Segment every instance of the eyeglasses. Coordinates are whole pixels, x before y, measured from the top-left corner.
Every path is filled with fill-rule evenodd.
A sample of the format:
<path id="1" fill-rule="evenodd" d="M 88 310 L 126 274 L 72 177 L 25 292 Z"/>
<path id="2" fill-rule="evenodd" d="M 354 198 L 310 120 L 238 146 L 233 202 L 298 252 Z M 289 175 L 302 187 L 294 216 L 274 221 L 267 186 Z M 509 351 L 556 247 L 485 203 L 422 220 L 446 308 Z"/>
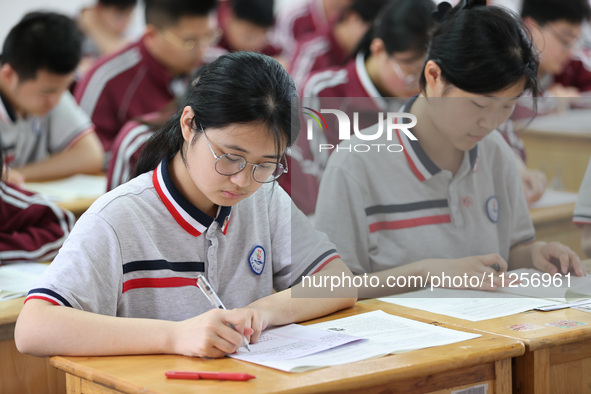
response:
<path id="1" fill-rule="evenodd" d="M 215 29 L 203 37 L 188 39 L 184 39 L 178 36 L 174 33 L 169 30 L 162 30 L 162 35 L 166 41 L 180 48 L 188 51 L 198 47 L 202 48 L 206 48 L 217 44 L 221 36 L 221 29 Z"/>
<path id="2" fill-rule="evenodd" d="M 217 156 L 213 149 L 209 140 L 202 126 L 200 125 L 203 134 L 212 153 L 216 160 L 215 164 L 215 168 L 218 173 L 225 176 L 231 176 L 243 171 L 247 164 L 253 165 L 253 171 L 252 175 L 254 180 L 259 183 L 269 183 L 274 181 L 283 174 L 288 172 L 287 166 L 284 167 L 280 162 L 265 162 L 257 164 L 249 162 L 242 156 L 229 153 Z"/>
<path id="3" fill-rule="evenodd" d="M 400 66 L 398 61 L 392 57 L 388 57 L 388 60 L 392 63 L 392 67 L 398 78 L 403 82 L 406 87 L 414 87 L 418 83 L 419 79 L 419 75 L 420 71 L 416 73 L 408 74 L 404 72 Z"/>
<path id="4" fill-rule="evenodd" d="M 552 26 L 548 25 L 546 25 L 546 26 L 551 33 L 558 42 L 562 45 L 564 49 L 569 50 L 571 50 L 579 45 L 579 40 L 576 38 L 568 39 L 564 37 L 555 30 Z"/>

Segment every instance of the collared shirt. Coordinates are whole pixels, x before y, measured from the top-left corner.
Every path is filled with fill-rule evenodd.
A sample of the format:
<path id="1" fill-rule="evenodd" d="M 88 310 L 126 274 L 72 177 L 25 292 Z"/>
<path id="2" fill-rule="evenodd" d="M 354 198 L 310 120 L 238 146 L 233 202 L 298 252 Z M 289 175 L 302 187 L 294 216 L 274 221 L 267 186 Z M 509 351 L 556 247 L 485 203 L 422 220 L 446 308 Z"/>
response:
<path id="1" fill-rule="evenodd" d="M 591 225 L 591 159 L 580 187 L 575 208 L 573 222 L 577 225 Z"/>
<path id="2" fill-rule="evenodd" d="M 321 70 L 336 66 L 341 66 L 347 57 L 347 53 L 340 47 L 336 39 L 332 30 L 327 30 L 312 34 L 298 43 L 297 48 L 293 57 L 290 62 L 290 74 L 298 86 L 305 82 L 312 72 Z"/>
<path id="3" fill-rule="evenodd" d="M 0 147 L 3 151 L 4 161 L 11 166 L 17 167 L 43 160 L 70 147 L 85 135 L 95 131 L 90 119 L 76 103 L 70 93 L 66 91 L 62 95 L 57 105 L 47 114 L 41 117 L 31 116 L 24 118 L 18 116 L 7 100 L 0 95 Z"/>
<path id="4" fill-rule="evenodd" d="M 328 29 L 332 21 L 329 21 L 323 7 L 322 0 L 306 0 L 308 1 L 295 2 L 287 6 L 280 8 L 275 21 L 274 38 L 273 42 L 282 48 L 284 57 L 289 58 L 293 57 L 298 42 L 305 38 L 308 34 L 324 31 Z"/>
<path id="5" fill-rule="evenodd" d="M 174 99 L 176 94 L 180 95 L 186 85 L 186 81 L 181 88 L 176 87 L 175 80 L 169 70 L 149 54 L 143 38 L 138 41 L 109 56 L 98 61 L 96 65 L 86 73 L 82 80 L 76 85 L 75 97 L 84 111 L 90 116 L 96 127 L 97 134 L 106 152 L 110 151 L 114 140 L 124 124 L 132 118 L 162 109 Z"/>
<path id="6" fill-rule="evenodd" d="M 192 205 L 175 187 L 164 160 L 156 170 L 142 175 L 101 197 L 81 217 L 58 255 L 35 288 L 29 292 L 28 299 L 40 298 L 56 304 L 112 316 L 141 317 L 171 320 L 184 320 L 212 309 L 210 303 L 196 286 L 197 274 L 204 274 L 227 308 L 243 307 L 263 297 L 290 287 L 299 281 L 302 275 L 310 275 L 338 256 L 325 235 L 315 230 L 307 218 L 295 208 L 283 190 L 266 183 L 255 193 L 232 207 L 220 207 L 214 219 Z"/>
<path id="7" fill-rule="evenodd" d="M 359 116 L 358 124 L 361 129 L 377 123 L 379 111 L 386 111 L 390 108 L 399 108 L 401 104 L 393 100 L 389 101 L 382 97 L 370 78 L 365 67 L 363 54 L 358 54 L 355 59 L 350 61 L 343 67 L 332 68 L 311 74 L 306 83 L 301 87 L 302 107 L 307 107 L 319 110 L 323 108 L 337 109 L 347 113 L 352 122 L 354 112 L 358 112 Z M 289 176 L 280 178 L 279 182 L 290 194 L 297 206 L 307 214 L 314 212 L 320 179 L 326 165 L 331 150 L 319 151 L 319 144 L 327 144 L 338 145 L 340 141 L 338 137 L 338 126 L 336 122 L 330 123 L 335 117 L 326 116 L 328 127 L 324 130 L 316 130 L 312 140 L 307 140 L 306 119 L 302 119 L 300 136 L 288 154 L 289 163 Z"/>
<path id="8" fill-rule="evenodd" d="M 354 136 L 340 145 L 340 150 L 332 154 L 321 182 L 315 218 L 316 227 L 327 234 L 336 245 L 344 261 L 354 273 L 376 272 L 428 258 L 459 258 L 496 252 L 507 260 L 512 246 L 533 241 L 534 231 L 524 197 L 518 170 L 510 149 L 498 133 L 491 133 L 471 150 L 466 152 L 460 167 L 456 174 L 440 169 L 427 155 L 418 141 L 412 141 L 399 129 L 391 142 L 385 136 L 380 140 L 368 142 Z M 385 144 L 380 151 L 356 152 L 354 145 L 369 144 Z M 399 144 L 405 149 L 401 152 L 389 152 L 385 147 L 391 144 Z M 364 130 L 363 134 L 375 133 L 376 125 Z M 412 101 L 407 104 L 404 112 L 408 112 Z"/>

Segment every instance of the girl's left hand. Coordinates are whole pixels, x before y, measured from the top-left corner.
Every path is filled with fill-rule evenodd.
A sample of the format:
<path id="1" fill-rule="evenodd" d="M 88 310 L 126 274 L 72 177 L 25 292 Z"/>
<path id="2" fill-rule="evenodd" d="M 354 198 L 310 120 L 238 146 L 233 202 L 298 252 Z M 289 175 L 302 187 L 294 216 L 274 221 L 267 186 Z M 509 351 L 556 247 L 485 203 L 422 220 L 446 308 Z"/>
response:
<path id="1" fill-rule="evenodd" d="M 558 273 L 566 274 L 570 271 L 575 273 L 578 276 L 584 276 L 584 274 L 579 256 L 569 248 L 561 243 L 557 242 L 536 242 L 532 248 L 532 260 L 534 268 L 552 274 L 552 275 Z"/>

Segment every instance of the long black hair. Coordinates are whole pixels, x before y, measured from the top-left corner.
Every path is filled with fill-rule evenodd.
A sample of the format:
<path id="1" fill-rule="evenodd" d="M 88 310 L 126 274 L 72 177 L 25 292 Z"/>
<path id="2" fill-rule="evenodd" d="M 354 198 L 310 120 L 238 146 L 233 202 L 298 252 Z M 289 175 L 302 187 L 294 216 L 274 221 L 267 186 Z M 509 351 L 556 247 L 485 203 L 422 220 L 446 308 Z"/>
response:
<path id="1" fill-rule="evenodd" d="M 538 93 L 538 62 L 529 33 L 518 16 L 503 8 L 492 6 L 485 6 L 483 0 L 477 1 L 464 0 L 452 9 L 433 34 L 426 61 L 432 60 L 440 67 L 444 81 L 464 91 L 475 94 L 488 94 L 504 90 L 525 78 L 525 89 L 531 91 L 535 97 Z M 425 91 L 426 81 L 423 69 L 420 79 L 421 91 Z"/>
<path id="2" fill-rule="evenodd" d="M 240 124 L 258 122 L 266 127 L 274 140 L 277 154 L 296 140 L 299 132 L 298 101 L 297 91 L 293 80 L 279 62 L 268 56 L 250 52 L 236 52 L 222 56 L 204 67 L 192 89 L 186 105 L 191 107 L 195 114 L 192 126 L 196 133 L 193 142 L 201 131 L 200 125 L 205 129 L 209 127 L 219 128 L 236 123 Z M 183 109 L 176 113 L 148 141 L 134 169 L 133 177 L 155 169 L 161 161 L 179 152 L 184 159 L 183 139 L 180 121 Z"/>

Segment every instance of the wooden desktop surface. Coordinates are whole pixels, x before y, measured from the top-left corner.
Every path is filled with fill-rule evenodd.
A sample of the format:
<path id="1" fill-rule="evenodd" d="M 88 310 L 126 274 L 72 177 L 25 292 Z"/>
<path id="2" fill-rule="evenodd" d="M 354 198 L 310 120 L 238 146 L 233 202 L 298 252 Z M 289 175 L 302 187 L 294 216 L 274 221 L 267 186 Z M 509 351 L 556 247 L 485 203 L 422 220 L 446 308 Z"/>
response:
<path id="1" fill-rule="evenodd" d="M 523 343 L 514 339 L 482 333 L 482 337 L 454 344 L 373 359 L 301 373 L 289 373 L 229 358 L 209 360 L 172 355 L 123 356 L 107 357 L 52 357 L 51 364 L 67 373 L 68 392 L 75 393 L 92 389 L 102 393 L 123 392 L 154 392 L 177 393 L 237 391 L 244 392 L 315 392 L 322 391 L 357 392 L 362 389 L 368 392 L 419 393 L 433 392 L 449 393 L 451 388 L 461 389 L 483 383 L 489 384 L 489 393 L 511 393 L 511 357 L 521 356 L 524 351 Z M 193 370 L 243 372 L 252 374 L 258 377 L 248 382 L 167 380 L 163 374 L 169 370 Z M 310 323 L 339 318 L 370 311 L 379 308 L 358 303 L 356 306 Z"/>
<path id="2" fill-rule="evenodd" d="M 581 311 L 569 308 L 550 312 L 530 311 L 503 317 L 475 322 L 393 304 L 385 306 L 383 302 L 376 300 L 366 300 L 359 303 L 379 308 L 394 314 L 436 324 L 441 323 L 516 339 L 523 342 L 526 347 L 526 354 L 513 360 L 513 393 L 552 394 L 556 393 L 567 394 L 591 393 L 591 331 L 591 313 Z M 572 327 L 561 327 L 553 325 L 565 321 L 574 322 Z M 517 331 L 517 325 L 533 325 L 529 331 Z M 591 273 L 591 260 L 584 260 L 586 271 Z"/>
<path id="3" fill-rule="evenodd" d="M 524 142 L 527 154 L 527 167 L 539 169 L 546 173 L 550 182 L 557 176 L 560 178 L 565 190 L 577 193 L 581 183 L 591 155 L 591 111 L 583 112 L 579 111 L 567 112 L 553 117 L 545 121 L 543 116 L 538 118 L 519 133 Z M 578 120 L 574 122 L 569 122 L 569 117 L 574 113 Z M 587 114 L 589 121 L 581 122 L 581 114 Z"/>

